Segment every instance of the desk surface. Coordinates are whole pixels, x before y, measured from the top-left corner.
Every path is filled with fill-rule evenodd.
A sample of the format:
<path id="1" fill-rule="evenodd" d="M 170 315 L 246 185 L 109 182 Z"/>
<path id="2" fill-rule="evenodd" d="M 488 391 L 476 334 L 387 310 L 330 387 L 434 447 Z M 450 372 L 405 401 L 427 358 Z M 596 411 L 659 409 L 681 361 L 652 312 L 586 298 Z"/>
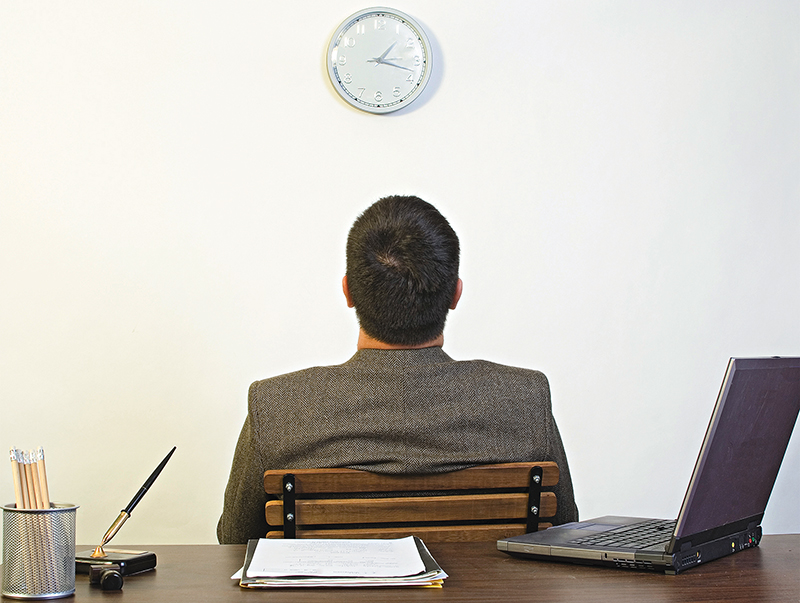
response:
<path id="1" fill-rule="evenodd" d="M 123 592 L 108 593 L 89 585 L 87 575 L 77 575 L 75 598 L 66 601 L 100 600 L 130 603 L 161 601 L 191 602 L 220 601 L 347 601 L 353 603 L 360 601 L 464 601 L 510 603 L 516 601 L 612 601 L 616 603 L 632 602 L 685 601 L 800 601 L 800 535 L 764 536 L 761 546 L 710 563 L 675 576 L 644 572 L 517 559 L 497 551 L 495 543 L 431 543 L 428 548 L 449 576 L 442 589 L 381 589 L 378 597 L 375 589 L 285 589 L 266 592 L 241 588 L 229 577 L 242 565 L 245 547 L 241 545 L 163 545 L 143 547 L 158 554 L 158 568 L 154 571 L 126 578 Z"/>

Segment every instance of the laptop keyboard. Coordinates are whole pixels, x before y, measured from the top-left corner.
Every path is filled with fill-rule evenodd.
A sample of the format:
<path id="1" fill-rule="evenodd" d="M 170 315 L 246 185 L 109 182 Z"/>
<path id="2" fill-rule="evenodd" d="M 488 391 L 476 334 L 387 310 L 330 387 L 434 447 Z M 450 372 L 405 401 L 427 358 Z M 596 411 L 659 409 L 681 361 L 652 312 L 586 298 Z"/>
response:
<path id="1" fill-rule="evenodd" d="M 669 541 L 676 524 L 676 520 L 649 520 L 639 523 L 626 525 L 602 532 L 589 535 L 571 540 L 570 543 L 575 544 L 629 548 L 645 548 Z"/>

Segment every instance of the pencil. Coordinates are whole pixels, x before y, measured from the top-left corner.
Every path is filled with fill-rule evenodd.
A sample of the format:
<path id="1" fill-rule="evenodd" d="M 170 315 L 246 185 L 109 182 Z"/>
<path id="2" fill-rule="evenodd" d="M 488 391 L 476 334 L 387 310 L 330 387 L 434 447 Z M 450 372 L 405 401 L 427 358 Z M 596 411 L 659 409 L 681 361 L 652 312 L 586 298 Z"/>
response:
<path id="1" fill-rule="evenodd" d="M 19 468 L 19 464 L 17 460 L 17 450 L 14 448 L 10 448 L 10 457 L 12 469 L 12 476 L 14 485 L 15 499 L 15 504 L 17 509 L 20 509 L 24 507 L 24 501 L 22 495 L 20 475 Z"/>
<path id="2" fill-rule="evenodd" d="M 35 504 L 34 508 L 39 509 L 45 509 L 44 504 L 42 499 L 39 474 L 38 461 L 36 452 L 30 449 L 29 454 L 32 476 L 33 487 L 35 498 Z"/>
<path id="3" fill-rule="evenodd" d="M 45 509 L 50 509 L 50 504 L 49 491 L 48 487 L 44 451 L 42 447 L 39 447 L 38 452 L 38 467 L 41 490 L 42 498 Z"/>
<path id="4" fill-rule="evenodd" d="M 28 493 L 28 504 L 26 508 L 32 509 L 36 508 L 36 499 L 33 481 L 33 474 L 31 464 L 31 460 L 29 454 L 23 451 L 22 452 L 23 462 L 25 474 Z"/>
<path id="5" fill-rule="evenodd" d="M 26 509 L 30 507 L 27 477 L 24 464 L 25 462 L 23 451 L 17 450 L 16 455 L 19 473 L 23 503 L 22 508 Z"/>

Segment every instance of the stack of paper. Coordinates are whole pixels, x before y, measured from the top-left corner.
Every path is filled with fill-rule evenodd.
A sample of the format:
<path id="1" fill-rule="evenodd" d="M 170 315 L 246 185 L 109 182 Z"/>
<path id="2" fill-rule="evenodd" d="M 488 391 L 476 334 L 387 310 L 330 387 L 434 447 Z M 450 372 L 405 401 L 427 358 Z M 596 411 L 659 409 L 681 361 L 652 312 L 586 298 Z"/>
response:
<path id="1" fill-rule="evenodd" d="M 355 539 L 261 539 L 249 541 L 240 580 L 240 586 L 254 588 L 279 587 L 325 587 L 398 586 L 440 587 L 447 575 L 436 562 L 420 539 L 415 537 L 391 540 Z"/>

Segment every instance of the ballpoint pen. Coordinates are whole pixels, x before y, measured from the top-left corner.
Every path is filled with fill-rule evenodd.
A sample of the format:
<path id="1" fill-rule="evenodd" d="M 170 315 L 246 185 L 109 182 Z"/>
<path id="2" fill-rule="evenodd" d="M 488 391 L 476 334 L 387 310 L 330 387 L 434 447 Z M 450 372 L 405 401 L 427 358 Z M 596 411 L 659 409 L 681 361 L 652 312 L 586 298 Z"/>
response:
<path id="1" fill-rule="evenodd" d="M 111 540 L 130 516 L 134 508 L 152 485 L 163 469 L 176 449 L 174 446 L 149 477 L 127 506 L 123 509 L 104 535 L 99 545 L 98 545 L 90 556 L 94 558 L 101 558 L 106 556 L 103 546 Z"/>

